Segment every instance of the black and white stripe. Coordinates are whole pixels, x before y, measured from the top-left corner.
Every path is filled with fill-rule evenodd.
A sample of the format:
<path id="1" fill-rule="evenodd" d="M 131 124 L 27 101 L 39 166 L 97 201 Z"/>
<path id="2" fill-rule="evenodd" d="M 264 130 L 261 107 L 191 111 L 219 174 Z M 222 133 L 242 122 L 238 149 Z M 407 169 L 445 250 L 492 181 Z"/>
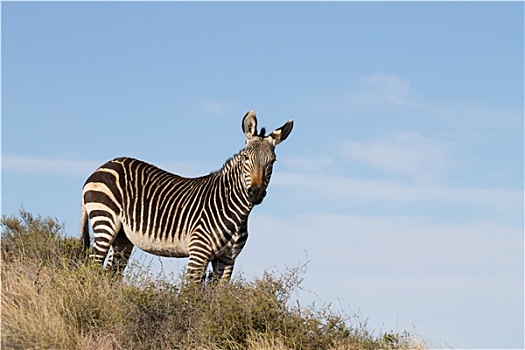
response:
<path id="1" fill-rule="evenodd" d="M 250 111 L 245 116 L 242 124 L 246 139 L 246 147 L 226 162 L 222 169 L 209 175 L 196 178 L 186 178 L 170 173 L 150 164 L 131 158 L 117 158 L 101 166 L 88 178 L 83 188 L 81 232 L 86 248 L 90 245 L 88 217 L 93 227 L 94 242 L 90 256 L 101 265 L 107 257 L 107 267 L 121 272 L 125 267 L 135 245 L 152 254 L 169 257 L 189 257 L 187 270 L 190 277 L 196 280 L 203 278 L 207 266 L 211 261 L 215 278 L 225 280 L 230 279 L 235 259 L 243 248 L 248 236 L 247 225 L 248 217 L 254 205 L 260 204 L 265 196 L 275 159 L 274 146 L 285 140 L 294 125 L 292 120 L 269 135 L 257 134 L 257 121 L 254 113 Z"/>

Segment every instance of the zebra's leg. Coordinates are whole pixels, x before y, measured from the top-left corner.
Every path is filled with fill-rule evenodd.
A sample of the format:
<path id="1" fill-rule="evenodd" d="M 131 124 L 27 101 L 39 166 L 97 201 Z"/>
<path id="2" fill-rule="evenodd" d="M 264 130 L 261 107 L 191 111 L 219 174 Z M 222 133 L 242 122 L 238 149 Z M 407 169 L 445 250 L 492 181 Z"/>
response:
<path id="1" fill-rule="evenodd" d="M 211 250 L 209 242 L 205 239 L 204 235 L 194 233 L 188 245 L 189 258 L 187 268 L 187 276 L 190 281 L 195 282 L 202 283 L 205 279 L 206 269 L 211 259 Z"/>
<path id="2" fill-rule="evenodd" d="M 228 283 L 231 279 L 231 277 L 233 272 L 234 264 L 232 260 L 232 263 L 224 266 L 223 275 L 222 273 L 221 280 L 220 278 L 221 283 Z"/>
<path id="3" fill-rule="evenodd" d="M 212 259 L 213 276 L 213 280 L 222 282 L 226 283 L 230 281 L 233 270 L 234 264 L 234 260 L 230 257 L 223 257 L 219 258 Z"/>
<path id="4" fill-rule="evenodd" d="M 115 273 L 122 273 L 126 266 L 128 262 L 134 246 L 130 241 L 124 231 L 122 227 L 118 233 L 115 239 L 111 245 L 110 254 L 106 265 L 106 269 L 111 270 Z"/>
<path id="5" fill-rule="evenodd" d="M 91 250 L 90 256 L 93 260 L 101 265 L 103 265 L 106 258 L 110 249 L 112 243 L 114 239 L 117 234 L 117 230 L 115 230 L 111 222 L 110 223 L 107 219 L 101 220 L 97 217 L 92 219 L 92 223 L 94 235 L 94 241 L 93 246 Z"/>
<path id="6" fill-rule="evenodd" d="M 205 279 L 206 268 L 209 263 L 208 259 L 203 260 L 201 257 L 194 255 L 190 252 L 187 268 L 187 275 L 188 279 L 192 282 L 202 283 Z"/>
<path id="7" fill-rule="evenodd" d="M 235 234 L 232 238 L 231 244 L 231 248 L 226 253 L 226 254 L 218 258 L 216 258 L 212 261 L 212 265 L 214 272 L 214 280 L 219 280 L 222 282 L 226 283 L 230 281 L 233 271 L 235 260 L 242 250 L 248 238 L 247 225 L 245 222 L 241 227 L 239 232 Z"/>
<path id="8" fill-rule="evenodd" d="M 217 281 L 221 279 L 224 272 L 224 269 L 225 265 L 221 262 L 219 258 L 214 258 L 211 262 L 212 267 L 213 271 L 213 281 Z"/>

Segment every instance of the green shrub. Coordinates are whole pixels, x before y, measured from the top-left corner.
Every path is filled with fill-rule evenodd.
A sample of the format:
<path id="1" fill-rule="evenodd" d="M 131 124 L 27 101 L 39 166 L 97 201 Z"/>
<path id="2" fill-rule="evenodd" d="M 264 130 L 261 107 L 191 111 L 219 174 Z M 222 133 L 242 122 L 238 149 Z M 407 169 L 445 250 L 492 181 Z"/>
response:
<path id="1" fill-rule="evenodd" d="M 292 298 L 300 288 L 304 267 L 288 269 L 283 273 L 268 272 L 250 282 L 239 276 L 229 284 L 209 283 L 204 287 L 186 282 L 183 277 L 172 280 L 153 277 L 151 272 L 136 264 L 131 264 L 124 280 L 107 274 L 96 264 L 88 264 L 80 240 L 65 236 L 63 226 L 55 219 L 36 217 L 22 210 L 19 217 L 4 217 L 1 222 L 2 232 L 1 246 L 2 310 L 1 344 L 3 349 L 188 349 L 275 350 L 296 349 L 301 350 L 334 349 L 396 349 L 423 348 L 412 335 L 391 332 L 375 336 L 362 323 L 352 326 L 349 318 L 335 312 L 329 307 L 302 306 Z"/>
<path id="2" fill-rule="evenodd" d="M 85 256 L 81 242 L 77 238 L 66 237 L 63 224 L 59 223 L 57 219 L 35 216 L 21 209 L 18 217 L 13 216 L 9 217 L 4 216 L 0 222 L 1 232 L 1 255 L 3 261 L 9 261 L 13 259 L 19 259 L 30 260 L 43 266 L 45 265 L 50 266 L 63 263 L 62 258 L 68 259 L 73 264 L 84 261 Z"/>

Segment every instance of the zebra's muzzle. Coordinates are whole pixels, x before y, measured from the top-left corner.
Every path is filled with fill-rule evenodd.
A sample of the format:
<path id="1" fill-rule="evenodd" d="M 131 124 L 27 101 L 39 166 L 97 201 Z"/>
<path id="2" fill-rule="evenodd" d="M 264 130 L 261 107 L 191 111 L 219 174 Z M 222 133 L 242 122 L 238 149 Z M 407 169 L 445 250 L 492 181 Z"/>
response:
<path id="1" fill-rule="evenodd" d="M 248 195 L 249 199 L 253 205 L 257 205 L 261 203 L 266 195 L 266 191 L 264 187 L 253 185 L 248 188 Z"/>

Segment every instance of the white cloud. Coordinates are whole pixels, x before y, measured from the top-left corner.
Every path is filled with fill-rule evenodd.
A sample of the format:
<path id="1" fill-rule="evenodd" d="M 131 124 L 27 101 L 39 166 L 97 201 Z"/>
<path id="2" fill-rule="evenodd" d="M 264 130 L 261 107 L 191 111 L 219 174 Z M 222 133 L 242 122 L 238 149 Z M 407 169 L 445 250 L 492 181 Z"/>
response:
<path id="1" fill-rule="evenodd" d="M 519 271 L 522 267 L 522 245 L 523 239 L 521 227 L 482 219 L 461 223 L 438 222 L 430 218 L 403 216 L 362 216 L 318 212 L 279 217 L 260 213 L 253 215 L 250 227 L 259 238 L 254 238 L 254 250 L 262 251 L 274 250 L 273 254 L 286 258 L 286 251 L 293 251 L 297 259 L 305 252 L 318 264 L 337 267 L 337 273 L 357 275 L 364 273 L 370 278 L 385 278 L 385 269 L 390 271 L 386 278 L 393 279 L 401 275 L 411 278 L 423 278 L 480 277 Z M 274 241 L 290 242 L 279 247 L 274 247 Z M 268 249 L 263 249 L 262 245 L 268 245 Z M 287 261 L 291 265 L 297 261 Z"/>
<path id="2" fill-rule="evenodd" d="M 271 186 L 285 188 L 296 193 L 299 197 L 303 196 L 311 202 L 323 199 L 342 205 L 346 203 L 377 203 L 381 205 L 387 203 L 410 204 L 417 206 L 421 204 L 445 207 L 462 207 L 466 210 L 479 209 L 487 210 L 497 213 L 502 213 L 514 217 L 523 211 L 523 190 L 517 189 L 458 187 L 436 184 L 431 185 L 425 184 L 405 184 L 390 180 L 376 180 L 345 177 L 332 174 L 313 174 L 289 172 L 283 172 L 273 178 Z"/>
<path id="3" fill-rule="evenodd" d="M 206 112 L 219 117 L 224 118 L 238 118 L 238 105 L 236 102 L 226 101 L 219 101 L 208 99 L 203 99 L 198 102 L 200 108 Z"/>
<path id="4" fill-rule="evenodd" d="M 445 148 L 442 143 L 423 136 L 416 132 L 410 131 L 395 131 L 383 138 L 361 142 L 353 141 L 346 141 L 342 145 L 343 154 L 353 161 L 357 161 L 380 169 L 387 172 L 400 174 L 409 176 L 413 180 L 417 182 L 435 182 L 450 167 Z"/>
<path id="5" fill-rule="evenodd" d="M 369 96 L 375 96 L 375 98 L 383 100 L 393 104 L 405 105 L 409 100 L 411 83 L 400 76 L 395 74 L 389 74 L 377 73 L 375 74 L 361 77 L 360 80 L 370 89 Z"/>
<path id="6" fill-rule="evenodd" d="M 339 96 L 334 98 L 330 101 L 330 105 L 334 106 L 339 109 L 352 110 L 352 111 L 361 110 L 382 110 L 394 106 L 407 107 L 415 109 L 426 109 L 423 105 L 417 102 L 412 92 L 412 84 L 408 80 L 397 74 L 376 73 L 371 75 L 359 77 L 359 85 Z"/>
<path id="7" fill-rule="evenodd" d="M 86 177 L 110 159 L 100 160 L 86 160 L 55 157 L 41 157 L 10 154 L 2 154 L 2 172 L 30 174 L 47 174 Z M 216 170 L 221 166 L 215 165 L 216 169 L 213 168 L 214 165 L 206 162 L 159 162 L 157 166 L 168 171 L 188 177 L 195 176 L 201 176 L 209 173 L 214 170 Z"/>
<path id="8" fill-rule="evenodd" d="M 6 154 L 2 154 L 2 171 L 5 172 L 19 173 L 36 174 L 56 174 L 76 176 L 80 175 L 85 176 L 96 169 L 101 163 L 96 161 L 86 160 L 78 160 L 55 157 L 39 157 L 22 155 Z"/>
<path id="9" fill-rule="evenodd" d="M 475 136 L 477 131 L 482 130 L 490 132 L 501 130 L 523 131 L 523 111 L 520 107 L 513 108 L 487 104 L 483 101 L 473 101 L 469 103 L 455 101 L 435 100 L 431 98 L 423 98 L 419 92 L 407 78 L 401 75 L 393 73 L 375 73 L 370 75 L 362 76 L 352 83 L 350 87 L 335 95 L 318 99 L 314 105 L 310 106 L 310 110 L 318 110 L 325 114 L 329 109 L 331 114 L 338 115 L 342 113 L 348 113 L 365 118 L 372 112 L 380 112 L 382 120 L 389 120 L 394 108 L 398 117 L 402 111 L 404 118 L 411 118 L 416 122 L 426 121 L 436 126 L 448 128 L 450 133 L 462 133 L 464 138 Z"/>

